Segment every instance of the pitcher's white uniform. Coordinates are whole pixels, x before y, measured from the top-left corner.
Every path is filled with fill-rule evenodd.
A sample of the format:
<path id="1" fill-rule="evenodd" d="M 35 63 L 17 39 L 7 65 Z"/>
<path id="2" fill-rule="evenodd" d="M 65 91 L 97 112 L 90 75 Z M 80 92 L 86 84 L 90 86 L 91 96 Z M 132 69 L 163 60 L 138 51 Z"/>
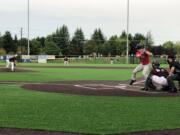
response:
<path id="1" fill-rule="evenodd" d="M 9 68 L 10 66 L 11 71 L 15 71 L 14 70 L 16 59 L 16 55 L 12 57 L 7 60 L 6 61 L 6 67 Z"/>
<path id="2" fill-rule="evenodd" d="M 9 60 L 10 56 L 7 55 L 6 58 L 6 68 L 9 68 L 10 63 Z"/>

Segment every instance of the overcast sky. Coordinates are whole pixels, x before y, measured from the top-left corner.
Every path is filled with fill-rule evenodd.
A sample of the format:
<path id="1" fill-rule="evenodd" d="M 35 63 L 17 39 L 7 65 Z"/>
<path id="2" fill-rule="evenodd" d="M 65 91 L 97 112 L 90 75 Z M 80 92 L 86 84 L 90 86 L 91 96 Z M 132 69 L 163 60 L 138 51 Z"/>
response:
<path id="1" fill-rule="evenodd" d="M 64 24 L 68 26 L 70 34 L 72 36 L 77 27 L 81 27 L 84 32 L 86 38 L 89 39 L 95 28 L 101 28 L 105 36 L 108 38 L 113 35 L 121 35 L 122 30 L 126 29 L 126 6 L 127 0 L 30 0 L 30 37 L 32 38 L 38 36 L 46 36 L 50 34 L 55 31 L 57 27 L 60 27 Z M 145 34 L 149 31 L 151 31 L 156 45 L 161 44 L 166 41 L 171 40 L 175 42 L 180 40 L 180 0 L 130 0 L 130 33 L 141 33 Z M 27 0 L 0 0 L 0 31 L 2 35 L 7 30 L 11 31 L 13 35 L 16 34 L 20 37 L 20 28 L 23 27 L 24 37 L 27 37 Z"/>

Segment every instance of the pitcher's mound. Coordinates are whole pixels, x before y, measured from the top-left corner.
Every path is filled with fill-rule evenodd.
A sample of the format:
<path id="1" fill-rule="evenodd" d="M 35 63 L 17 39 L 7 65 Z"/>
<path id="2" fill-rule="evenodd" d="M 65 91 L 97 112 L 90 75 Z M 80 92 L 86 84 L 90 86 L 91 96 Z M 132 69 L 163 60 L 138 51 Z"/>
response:
<path id="1" fill-rule="evenodd" d="M 10 70 L 12 69 L 8 68 L 0 68 L 0 72 L 35 72 L 36 71 L 26 70 L 28 69 L 15 68 L 15 70 L 13 71 Z"/>

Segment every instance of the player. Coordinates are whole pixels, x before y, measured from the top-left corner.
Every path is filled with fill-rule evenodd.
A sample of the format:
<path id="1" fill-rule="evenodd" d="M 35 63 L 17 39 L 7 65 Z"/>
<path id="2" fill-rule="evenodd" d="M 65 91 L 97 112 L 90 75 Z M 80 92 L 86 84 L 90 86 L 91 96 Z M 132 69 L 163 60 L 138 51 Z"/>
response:
<path id="1" fill-rule="evenodd" d="M 141 89 L 143 90 L 147 90 L 145 91 L 149 90 L 149 88 L 156 90 L 167 90 L 169 89 L 168 85 L 167 78 L 169 74 L 167 70 L 163 68 L 160 68 L 160 65 L 158 61 L 154 61 L 152 64 L 152 68 L 153 67 L 145 83 L 145 88 Z"/>
<path id="2" fill-rule="evenodd" d="M 64 66 L 68 66 L 69 65 L 68 58 L 69 57 L 65 56 L 64 61 Z"/>
<path id="3" fill-rule="evenodd" d="M 112 64 L 114 64 L 114 59 L 112 57 L 110 60 L 111 65 Z"/>
<path id="4" fill-rule="evenodd" d="M 10 56 L 8 55 L 6 55 L 6 68 L 9 68 L 10 63 L 9 60 Z"/>
<path id="5" fill-rule="evenodd" d="M 14 57 L 9 58 L 9 62 L 8 60 L 6 67 L 9 68 L 10 66 L 10 68 L 13 73 L 14 69 L 15 65 L 16 67 L 16 59 L 17 55 L 12 56 Z"/>
<path id="6" fill-rule="evenodd" d="M 177 88 L 175 86 L 174 82 L 172 81 L 177 80 L 179 83 L 179 87 L 180 85 L 180 63 L 177 61 L 176 60 L 175 56 L 171 55 L 169 55 L 167 61 L 169 65 L 169 70 L 170 68 L 168 79 L 167 77 L 169 88 L 170 86 L 170 92 L 177 92 Z"/>
<path id="7" fill-rule="evenodd" d="M 152 56 L 152 53 L 144 48 L 143 46 L 139 46 L 140 48 L 138 51 L 137 49 L 136 56 L 137 57 L 140 59 L 140 63 L 133 71 L 130 83 L 131 86 L 136 80 L 136 74 L 141 71 L 143 71 L 143 75 L 146 80 L 149 74 L 151 69 L 150 56 Z"/>

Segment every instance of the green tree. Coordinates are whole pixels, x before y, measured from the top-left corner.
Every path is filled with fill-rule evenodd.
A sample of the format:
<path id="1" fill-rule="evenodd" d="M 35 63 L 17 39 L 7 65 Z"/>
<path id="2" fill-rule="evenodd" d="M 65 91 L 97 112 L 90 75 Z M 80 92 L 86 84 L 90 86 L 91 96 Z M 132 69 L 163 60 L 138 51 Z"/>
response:
<path id="1" fill-rule="evenodd" d="M 95 30 L 91 38 L 91 40 L 93 40 L 94 41 L 96 45 L 95 46 L 95 50 L 97 55 L 101 54 L 103 51 L 102 46 L 103 48 L 103 45 L 105 42 L 106 41 L 104 36 L 101 30 L 102 29 L 95 29 Z"/>
<path id="2" fill-rule="evenodd" d="M 163 44 L 163 48 L 165 49 L 165 54 L 169 55 L 170 54 L 175 54 L 174 45 L 175 44 L 171 41 L 168 41 Z"/>
<path id="3" fill-rule="evenodd" d="M 41 52 L 41 43 L 35 39 L 33 39 L 30 43 L 30 49 L 31 55 L 39 55 Z"/>
<path id="4" fill-rule="evenodd" d="M 45 38 L 43 37 L 37 37 L 36 39 L 39 43 L 40 41 L 41 50 L 41 52 L 42 54 L 45 46 Z"/>
<path id="5" fill-rule="evenodd" d="M 126 55 L 126 53 L 127 41 L 122 38 L 118 38 L 116 42 L 117 42 L 117 55 Z"/>
<path id="6" fill-rule="evenodd" d="M 118 50 L 117 48 L 118 52 L 117 54 L 120 55 L 126 55 L 127 51 L 127 33 L 124 31 L 123 31 L 120 36 L 118 40 L 119 44 L 118 45 Z M 128 49 L 130 50 L 128 50 L 130 53 L 132 46 L 131 48 L 131 43 L 133 39 L 133 37 L 130 33 L 128 37 L 129 44 Z"/>
<path id="7" fill-rule="evenodd" d="M 59 29 L 57 29 L 55 33 L 54 33 L 52 37 L 53 39 L 53 40 L 60 49 L 63 55 L 67 55 L 69 53 L 68 50 L 70 43 L 70 37 L 68 29 L 66 25 L 64 25 Z"/>
<path id="8" fill-rule="evenodd" d="M 122 31 L 121 35 L 120 36 L 121 39 L 126 39 L 127 37 L 127 35 L 125 31 L 126 30 Z"/>
<path id="9" fill-rule="evenodd" d="M 0 34 L 0 48 L 3 48 L 3 37 L 1 36 L 1 32 Z"/>
<path id="10" fill-rule="evenodd" d="M 106 55 L 110 55 L 108 56 L 115 55 L 119 52 L 117 50 L 119 45 L 118 38 L 117 36 L 114 36 L 110 37 L 110 38 L 107 42 L 106 41 L 103 47 L 103 54 Z"/>
<path id="11" fill-rule="evenodd" d="M 84 54 L 89 55 L 91 55 L 95 53 L 96 52 L 96 48 L 95 47 L 96 45 L 95 41 L 91 40 L 87 40 L 89 41 L 86 41 L 84 47 L 83 46 Z"/>
<path id="12" fill-rule="evenodd" d="M 176 53 L 176 54 L 180 55 L 180 41 L 176 42 L 174 45 L 174 49 Z"/>
<path id="13" fill-rule="evenodd" d="M 146 38 L 143 34 L 139 33 L 136 33 L 133 38 L 132 41 L 136 42 L 137 44 L 141 44 L 145 45 L 145 42 Z"/>
<path id="14" fill-rule="evenodd" d="M 111 51 L 110 53 L 111 47 L 108 41 L 104 43 L 102 47 L 102 52 L 103 56 L 111 56 Z"/>
<path id="15" fill-rule="evenodd" d="M 59 55 L 60 51 L 60 49 L 56 44 L 56 43 L 51 40 L 46 39 L 45 41 L 45 45 L 44 52 L 49 55 Z"/>
<path id="16" fill-rule="evenodd" d="M 70 54 L 75 55 L 83 55 L 83 47 L 85 43 L 85 41 L 83 40 L 85 40 L 83 31 L 81 29 L 77 29 L 75 32 L 70 45 L 70 49 L 68 50 L 70 50 Z"/>
<path id="17" fill-rule="evenodd" d="M 134 38 L 133 36 L 130 42 L 130 49 L 129 53 L 132 55 L 134 55 L 137 50 L 137 45 L 140 45 L 138 44 L 146 46 L 145 45 L 145 43 L 146 39 L 144 35 L 140 33 L 136 33 L 134 36 Z"/>
<path id="18" fill-rule="evenodd" d="M 119 37 L 115 35 L 115 36 L 110 37 L 110 39 L 106 42 L 105 43 L 103 46 L 103 55 L 110 55 L 108 56 L 115 55 L 125 55 L 126 53 L 126 40 L 125 36 L 121 36 Z"/>
<path id="19" fill-rule="evenodd" d="M 5 49 L 7 53 L 16 53 L 15 47 L 14 44 L 13 39 L 10 32 L 8 31 L 7 30 L 3 36 L 3 48 Z"/>

